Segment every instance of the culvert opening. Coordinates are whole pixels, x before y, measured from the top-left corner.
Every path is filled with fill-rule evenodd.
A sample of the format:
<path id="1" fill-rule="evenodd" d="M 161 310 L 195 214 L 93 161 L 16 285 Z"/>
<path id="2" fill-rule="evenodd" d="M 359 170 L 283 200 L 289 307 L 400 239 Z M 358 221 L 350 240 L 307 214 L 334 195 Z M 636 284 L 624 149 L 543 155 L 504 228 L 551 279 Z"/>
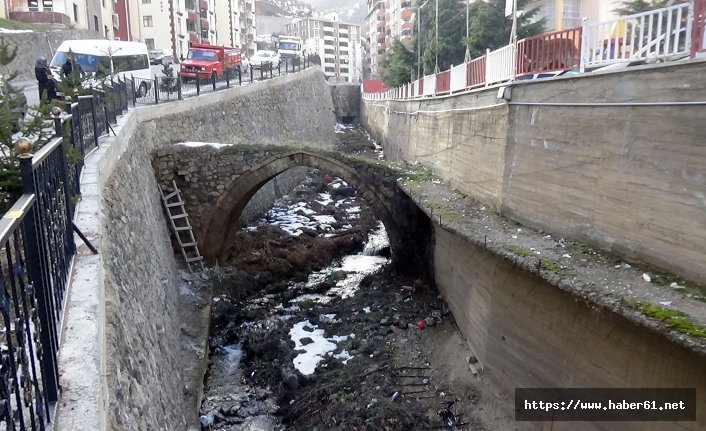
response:
<path id="1" fill-rule="evenodd" d="M 358 122 L 358 117 L 356 116 L 340 116 L 339 121 L 340 123 L 348 125 L 357 124 Z"/>

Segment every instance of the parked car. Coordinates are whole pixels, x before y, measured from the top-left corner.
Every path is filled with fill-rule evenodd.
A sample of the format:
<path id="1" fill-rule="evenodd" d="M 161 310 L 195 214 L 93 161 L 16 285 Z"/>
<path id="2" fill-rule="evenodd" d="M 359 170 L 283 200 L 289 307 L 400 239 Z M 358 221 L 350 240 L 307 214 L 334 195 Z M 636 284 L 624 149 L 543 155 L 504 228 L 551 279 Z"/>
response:
<path id="1" fill-rule="evenodd" d="M 150 50 L 149 53 L 150 64 L 154 65 L 165 64 L 174 64 L 174 58 L 172 54 L 165 50 Z"/>
<path id="2" fill-rule="evenodd" d="M 27 99 L 23 91 L 19 91 L 11 94 L 10 107 L 12 126 L 13 133 L 18 132 L 27 113 L 28 109 Z M 4 77 L 0 74 L 0 103 L 5 103 L 5 99 L 4 88 L 5 88 Z"/>
<path id="3" fill-rule="evenodd" d="M 280 62 L 280 56 L 277 52 L 273 51 L 265 50 L 258 50 L 250 59 L 250 64 L 253 69 L 260 69 L 266 64 L 271 64 L 273 68 L 277 68 Z"/>

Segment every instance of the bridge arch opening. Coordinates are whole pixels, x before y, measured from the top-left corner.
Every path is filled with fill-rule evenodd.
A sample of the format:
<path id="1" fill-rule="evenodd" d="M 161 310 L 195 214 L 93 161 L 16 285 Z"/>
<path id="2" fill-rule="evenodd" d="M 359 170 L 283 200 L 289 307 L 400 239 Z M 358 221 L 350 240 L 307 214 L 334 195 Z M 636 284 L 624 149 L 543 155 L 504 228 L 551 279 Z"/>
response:
<path id="1" fill-rule="evenodd" d="M 412 251 L 417 254 L 417 245 L 426 243 L 417 237 L 425 230 L 409 223 L 410 218 L 418 217 L 417 212 L 422 212 L 415 206 L 396 205 L 393 188 L 397 187 L 394 181 L 384 181 L 377 177 L 332 155 L 322 154 L 302 150 L 277 154 L 253 166 L 229 183 L 212 208 L 209 220 L 204 223 L 201 234 L 202 252 L 209 259 L 221 259 L 225 256 L 228 246 L 234 239 L 240 227 L 240 216 L 247 204 L 259 189 L 271 180 L 289 169 L 300 166 L 316 169 L 344 179 L 370 207 L 374 215 L 384 226 L 389 239 L 393 264 L 398 264 L 402 261 L 411 264 L 408 251 Z M 415 210 L 414 214 L 408 213 Z"/>

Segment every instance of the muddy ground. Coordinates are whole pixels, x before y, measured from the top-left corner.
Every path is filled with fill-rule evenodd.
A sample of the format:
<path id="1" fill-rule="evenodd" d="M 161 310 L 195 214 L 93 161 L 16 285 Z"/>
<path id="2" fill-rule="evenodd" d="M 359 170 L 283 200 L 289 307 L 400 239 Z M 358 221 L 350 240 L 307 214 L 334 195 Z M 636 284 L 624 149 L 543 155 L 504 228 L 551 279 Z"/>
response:
<path id="1" fill-rule="evenodd" d="M 313 282 L 306 283 L 310 273 L 323 270 L 344 256 L 360 252 L 377 223 L 364 201 L 354 198 L 335 209 L 320 204 L 320 193 L 328 191 L 334 200 L 340 199 L 327 172 L 313 172 L 290 199 L 306 202 L 320 213 L 336 218 L 327 230 L 303 228 L 298 236 L 291 235 L 280 227 L 269 225 L 239 233 L 229 252 L 228 266 L 215 274 L 211 334 L 211 358 L 201 416 L 202 428 L 214 430 L 480 430 L 485 428 L 476 420 L 478 396 L 473 358 L 431 280 L 420 280 L 415 273 L 399 274 L 385 267 L 363 278 L 358 289 L 350 296 L 332 293 L 354 275 L 335 269 Z M 294 365 L 308 344 L 320 334 L 328 338 L 338 336 L 335 348 L 325 355 L 312 374 L 297 370 Z M 379 150 L 361 129 L 347 129 L 339 135 L 339 150 L 378 157 Z M 345 209 L 360 206 L 359 216 L 351 219 Z M 386 257 L 389 251 L 384 247 L 375 253 Z M 296 325 L 301 330 L 297 335 L 291 331 Z"/>

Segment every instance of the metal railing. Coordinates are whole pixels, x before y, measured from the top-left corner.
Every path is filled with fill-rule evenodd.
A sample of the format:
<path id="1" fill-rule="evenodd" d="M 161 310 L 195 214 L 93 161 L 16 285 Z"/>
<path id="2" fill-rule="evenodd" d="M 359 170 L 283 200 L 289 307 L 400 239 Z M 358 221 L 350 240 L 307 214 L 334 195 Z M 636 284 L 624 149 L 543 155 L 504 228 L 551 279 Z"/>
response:
<path id="1" fill-rule="evenodd" d="M 582 56 L 582 69 L 622 62 L 690 55 L 691 27 L 693 19 L 693 7 L 691 3 L 683 3 L 676 5 L 596 23 L 584 22 L 583 29 Z"/>
<path id="2" fill-rule="evenodd" d="M 312 64 L 308 56 L 300 59 L 286 58 L 277 65 L 267 63 L 255 68 L 255 67 L 230 69 L 221 74 L 215 73 L 209 76 L 201 76 L 194 78 L 186 78 L 176 73 L 174 77 L 159 76 L 149 79 L 134 77 L 127 79 L 127 95 L 134 104 L 157 104 L 199 95 L 205 92 L 214 92 L 230 88 L 234 86 L 240 86 L 244 83 L 260 81 L 299 71 L 311 67 Z"/>
<path id="3" fill-rule="evenodd" d="M 571 70 L 582 72 L 588 69 L 619 63 L 680 59 L 689 57 L 693 58 L 706 52 L 706 0 L 691 0 L 687 2 L 602 22 L 589 22 L 585 19 L 582 26 L 547 33 L 522 39 L 493 51 L 487 50 L 485 55 L 465 63 L 466 71 L 465 84 L 461 83 L 461 65 L 439 73 L 427 75 L 407 85 L 411 89 L 403 92 L 393 88 L 384 92 L 364 93 L 363 97 L 374 100 L 430 97 L 471 90 L 480 86 L 500 85 L 511 80 L 545 76 L 542 72 L 552 76 Z"/>
<path id="4" fill-rule="evenodd" d="M 517 77 L 525 75 L 551 71 L 572 70 L 580 65 L 581 49 L 582 27 L 574 28 L 551 32 L 536 36 L 526 38 L 518 41 L 517 48 L 516 69 L 515 73 Z"/>
<path id="5" fill-rule="evenodd" d="M 486 55 L 486 74 L 485 81 L 486 85 L 492 84 L 513 79 L 515 75 L 515 45 L 514 43 L 493 51 L 487 50 Z"/>

